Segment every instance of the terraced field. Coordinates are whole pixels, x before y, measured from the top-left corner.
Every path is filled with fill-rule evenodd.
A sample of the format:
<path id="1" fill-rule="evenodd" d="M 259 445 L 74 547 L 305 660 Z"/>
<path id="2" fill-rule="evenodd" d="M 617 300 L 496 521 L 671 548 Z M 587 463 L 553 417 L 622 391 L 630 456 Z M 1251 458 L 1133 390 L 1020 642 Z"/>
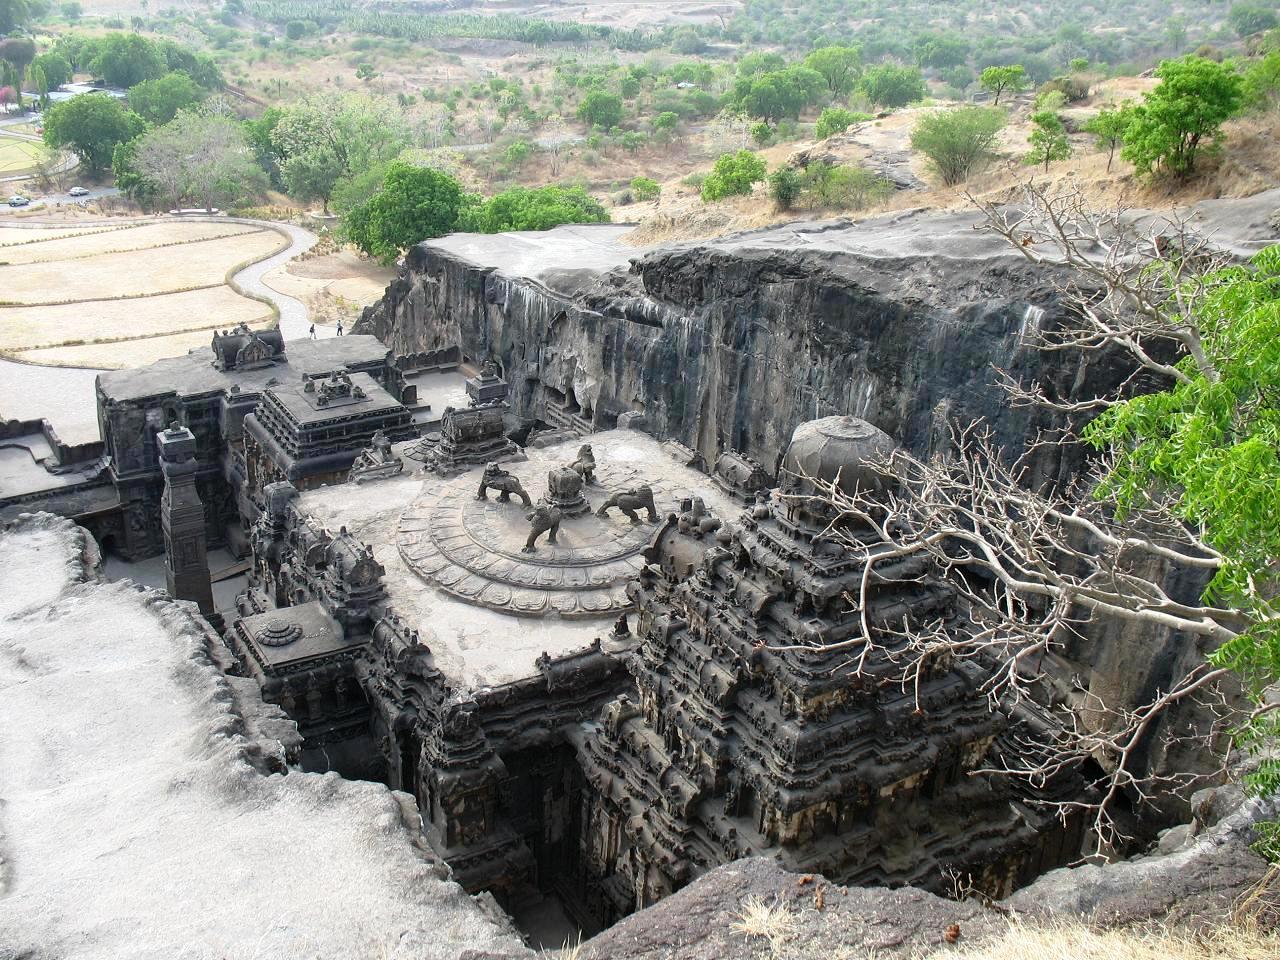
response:
<path id="1" fill-rule="evenodd" d="M 124 367 L 180 354 L 207 344 L 213 329 L 225 329 L 241 322 L 258 325 L 274 321 L 271 305 L 239 294 L 228 282 L 229 275 L 288 246 L 288 240 L 272 229 L 223 221 L 183 221 L 139 219 L 116 224 L 102 222 L 84 226 L 42 225 L 0 228 L 0 355 L 32 363 L 98 367 Z"/>

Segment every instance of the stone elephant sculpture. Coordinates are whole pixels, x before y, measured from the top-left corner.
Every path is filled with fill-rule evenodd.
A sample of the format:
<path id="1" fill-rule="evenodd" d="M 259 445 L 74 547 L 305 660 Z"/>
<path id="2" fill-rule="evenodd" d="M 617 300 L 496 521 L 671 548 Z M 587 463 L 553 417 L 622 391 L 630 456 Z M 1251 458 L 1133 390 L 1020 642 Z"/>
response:
<path id="1" fill-rule="evenodd" d="M 651 486 L 642 485 L 616 493 L 601 505 L 597 512 L 599 517 L 606 517 L 610 507 L 616 507 L 634 524 L 641 523 L 636 511 L 641 508 L 646 509 L 649 522 L 655 522 L 659 519 Z"/>

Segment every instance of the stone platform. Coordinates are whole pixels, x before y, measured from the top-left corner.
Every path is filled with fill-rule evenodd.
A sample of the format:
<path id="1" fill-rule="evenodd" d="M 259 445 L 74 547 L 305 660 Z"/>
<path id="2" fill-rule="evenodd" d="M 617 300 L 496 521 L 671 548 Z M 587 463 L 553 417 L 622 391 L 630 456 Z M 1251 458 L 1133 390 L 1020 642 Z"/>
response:
<path id="1" fill-rule="evenodd" d="M 422 578 L 461 600 L 518 616 L 600 617 L 625 611 L 631 605 L 624 588 L 643 565 L 641 553 L 658 525 L 643 519 L 634 525 L 614 507 L 604 519 L 593 512 L 617 491 L 645 484 L 651 487 L 660 518 L 677 510 L 680 497 L 689 494 L 667 479 L 641 471 L 634 463 L 604 463 L 595 483 L 583 489 L 592 510 L 562 519 L 556 545 L 540 537 L 534 554 L 521 552 L 530 531 L 526 507 L 515 497 L 503 504 L 491 492 L 488 500 L 477 500 L 476 475 L 466 474 L 415 500 L 402 514 L 397 533 L 397 547 L 406 564 Z M 517 471 L 535 503 L 546 487 L 545 476 L 530 475 L 528 471 Z"/>

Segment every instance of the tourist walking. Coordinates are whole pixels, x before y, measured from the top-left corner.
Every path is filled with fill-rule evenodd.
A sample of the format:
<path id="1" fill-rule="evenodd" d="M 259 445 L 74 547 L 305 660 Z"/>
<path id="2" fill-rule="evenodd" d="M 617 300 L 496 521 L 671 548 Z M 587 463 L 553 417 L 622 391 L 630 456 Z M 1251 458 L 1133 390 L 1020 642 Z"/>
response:
<path id="1" fill-rule="evenodd" d="M 336 335 L 340 337 L 343 336 L 343 326 L 340 320 L 337 323 L 336 331 Z"/>
<path id="2" fill-rule="evenodd" d="M 309 332 L 311 339 L 317 339 L 316 328 L 314 323 L 311 323 Z"/>

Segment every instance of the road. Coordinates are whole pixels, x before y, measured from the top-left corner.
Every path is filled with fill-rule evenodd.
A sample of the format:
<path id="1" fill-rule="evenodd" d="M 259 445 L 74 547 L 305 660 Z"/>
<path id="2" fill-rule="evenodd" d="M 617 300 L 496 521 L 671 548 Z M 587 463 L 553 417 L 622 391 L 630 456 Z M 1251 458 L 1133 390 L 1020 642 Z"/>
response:
<path id="1" fill-rule="evenodd" d="M 8 198 L 0 197 L 0 212 L 15 212 L 19 210 L 52 209 L 64 205 L 69 205 L 118 195 L 122 192 L 114 187 L 90 187 L 87 196 L 73 197 L 68 193 L 57 193 L 36 197 L 31 196 L 18 184 L 13 184 L 10 188 L 18 195 L 26 196 L 32 201 L 29 205 L 21 207 L 11 207 L 2 201 Z"/>

